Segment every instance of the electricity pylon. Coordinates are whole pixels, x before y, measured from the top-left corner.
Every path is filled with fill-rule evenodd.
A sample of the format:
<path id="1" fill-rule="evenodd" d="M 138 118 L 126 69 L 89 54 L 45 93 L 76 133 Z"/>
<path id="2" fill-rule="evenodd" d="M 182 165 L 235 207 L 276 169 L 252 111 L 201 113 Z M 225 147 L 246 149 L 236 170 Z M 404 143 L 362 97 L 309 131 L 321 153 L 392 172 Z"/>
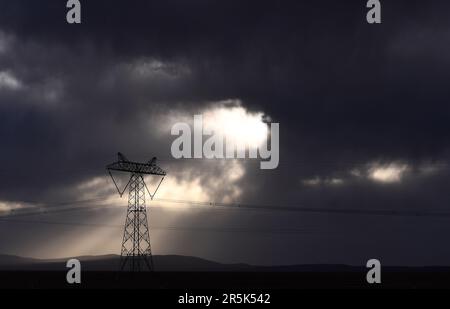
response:
<path id="1" fill-rule="evenodd" d="M 129 189 L 128 205 L 121 250 L 120 269 L 132 271 L 153 270 L 153 263 L 147 215 L 145 195 L 145 188 L 152 200 L 167 173 L 156 164 L 156 157 L 146 163 L 131 162 L 122 154 L 118 152 L 118 161 L 108 165 L 107 169 L 117 189 L 120 196 L 122 196 L 128 186 Z M 131 174 L 128 183 L 121 192 L 111 172 L 112 171 L 128 172 Z M 150 193 L 143 177 L 146 174 L 150 175 L 163 176 L 162 177 L 154 193 Z"/>

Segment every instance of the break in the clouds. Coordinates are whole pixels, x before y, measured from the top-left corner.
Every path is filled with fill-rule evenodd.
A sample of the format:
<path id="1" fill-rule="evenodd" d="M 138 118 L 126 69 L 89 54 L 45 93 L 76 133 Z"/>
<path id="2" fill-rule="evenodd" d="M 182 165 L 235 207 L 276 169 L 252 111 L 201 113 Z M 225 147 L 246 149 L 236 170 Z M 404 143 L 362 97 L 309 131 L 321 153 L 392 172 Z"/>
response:
<path id="1" fill-rule="evenodd" d="M 86 1 L 83 5 L 83 23 L 69 26 L 65 20 L 66 7 L 59 1 L 0 1 L 0 162 L 0 200 L 4 209 L 27 202 L 74 200 L 81 197 L 107 196 L 104 202 L 119 205 L 127 201 L 114 196 L 113 186 L 109 188 L 104 168 L 120 150 L 133 160 L 146 161 L 156 155 L 169 174 L 161 188 L 161 196 L 179 199 L 332 208 L 409 210 L 446 209 L 450 201 L 447 188 L 449 180 L 450 112 L 448 101 L 449 59 L 447 54 L 450 23 L 446 15 L 450 7 L 446 1 L 399 1 L 383 4 L 383 24 L 370 26 L 365 20 L 365 6 L 359 1 L 321 1 L 317 3 L 302 1 L 213 1 L 128 1 L 115 6 L 108 1 Z M 370 218 L 271 213 L 256 215 L 237 211 L 216 216 L 202 212 L 161 212 L 159 219 L 169 224 L 243 226 L 249 229 L 308 226 L 313 231 L 307 235 L 244 235 L 200 235 L 204 246 L 199 246 L 194 232 L 181 235 L 160 231 L 155 240 L 159 252 L 197 255 L 221 260 L 272 263 L 332 262 L 357 263 L 368 255 L 385 257 L 388 263 L 443 263 L 450 259 L 450 251 L 441 249 L 448 229 L 431 220 L 398 221 L 388 218 Z M 277 170 L 261 171 L 258 167 L 259 161 L 176 161 L 170 154 L 172 122 L 190 119 L 201 112 L 213 125 L 231 122 L 233 135 L 260 143 L 267 119 L 280 124 L 280 161 Z M 36 243 L 55 233 L 54 229 L 34 227 L 36 242 L 29 239 L 23 226 L 10 224 L 6 227 L 23 240 L 12 247 L 9 241 L 1 242 L 0 252 L 41 255 Z M 114 239 L 96 252 L 100 239 L 85 244 L 73 231 L 66 234 L 78 240 L 76 249 L 60 249 L 57 240 L 47 246 L 54 255 L 115 252 Z M 424 254 L 438 249 L 439 254 L 430 257 Z M 87 220 L 87 215 L 80 214 L 78 220 Z M 366 239 L 378 239 L 375 246 Z M 233 251 L 223 250 L 226 243 Z"/>
<path id="2" fill-rule="evenodd" d="M 5 90 L 19 90 L 22 86 L 21 82 L 13 75 L 9 72 L 5 71 L 1 71 L 3 72 L 0 72 L 0 89 Z"/>

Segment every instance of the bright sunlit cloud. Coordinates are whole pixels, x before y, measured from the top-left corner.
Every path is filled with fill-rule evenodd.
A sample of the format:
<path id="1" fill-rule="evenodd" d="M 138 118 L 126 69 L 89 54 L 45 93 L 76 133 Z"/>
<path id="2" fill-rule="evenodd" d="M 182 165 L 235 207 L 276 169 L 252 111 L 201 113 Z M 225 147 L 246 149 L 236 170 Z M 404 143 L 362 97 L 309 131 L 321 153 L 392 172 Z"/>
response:
<path id="1" fill-rule="evenodd" d="M 265 143 L 267 140 L 269 129 L 265 120 L 271 120 L 261 111 L 250 111 L 243 107 L 241 101 L 236 99 L 230 99 L 221 101 L 213 102 L 206 108 L 202 110 L 189 112 L 173 110 L 170 114 L 162 115 L 157 120 L 152 118 L 152 124 L 158 124 L 153 128 L 160 134 L 164 136 L 169 133 L 173 125 L 180 122 L 188 123 L 192 126 L 195 114 L 201 114 L 203 119 L 203 129 L 211 131 L 215 134 L 223 136 L 225 140 L 237 145 L 244 145 L 251 149 L 256 149 Z"/>
<path id="2" fill-rule="evenodd" d="M 312 187 L 324 185 L 325 186 L 338 186 L 344 184 L 344 180 L 341 178 L 321 178 L 316 176 L 316 177 L 311 178 L 302 180 L 302 184 L 306 186 L 310 186 Z"/>
<path id="3" fill-rule="evenodd" d="M 409 166 L 406 164 L 400 164 L 392 163 L 387 165 L 375 165 L 369 169 L 369 178 L 377 182 L 386 183 L 393 183 L 400 182 L 405 173 L 409 170 Z"/>
<path id="4" fill-rule="evenodd" d="M 242 190 L 238 183 L 245 174 L 245 170 L 241 162 L 228 162 L 222 161 L 210 167 L 203 166 L 200 173 L 194 169 L 189 167 L 175 166 L 174 168 L 163 166 L 169 172 L 161 184 L 155 196 L 155 200 L 151 201 L 147 191 L 146 196 L 147 206 L 155 205 L 165 207 L 168 209 L 179 209 L 190 205 L 177 204 L 172 201 L 216 202 L 234 202 L 238 200 L 242 194 Z M 107 175 L 103 177 L 95 177 L 85 181 L 76 186 L 75 190 L 81 199 L 93 199 L 100 198 L 93 203 L 98 206 L 126 207 L 128 202 L 128 190 L 120 197 L 112 181 Z M 144 179 L 150 192 L 153 194 L 161 178 L 158 176 L 144 175 Z M 119 179 L 117 174 L 113 175 L 121 191 L 125 187 L 127 180 L 127 173 L 122 173 L 123 179 Z M 219 177 L 212 177 L 218 174 L 222 175 Z"/>
<path id="5" fill-rule="evenodd" d="M 7 213 L 11 211 L 25 208 L 29 208 L 33 206 L 33 205 L 27 203 L 19 202 L 1 201 L 0 202 L 0 214 L 5 213 Z"/>

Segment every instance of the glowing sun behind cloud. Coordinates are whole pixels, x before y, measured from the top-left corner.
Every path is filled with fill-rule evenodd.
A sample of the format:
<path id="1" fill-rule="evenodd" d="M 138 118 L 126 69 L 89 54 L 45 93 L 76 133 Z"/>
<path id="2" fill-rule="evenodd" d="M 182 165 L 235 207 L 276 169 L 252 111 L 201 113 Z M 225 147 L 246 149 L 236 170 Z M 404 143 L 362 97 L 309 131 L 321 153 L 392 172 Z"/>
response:
<path id="1" fill-rule="evenodd" d="M 222 134 L 227 140 L 230 140 L 238 144 L 242 144 L 252 148 L 256 148 L 266 141 L 268 132 L 267 126 L 263 121 L 263 112 L 250 112 L 240 105 L 239 101 L 225 101 L 223 105 L 206 110 L 203 114 L 204 127 L 214 132 Z M 231 103 L 238 103 L 231 107 L 226 106 L 226 102 Z"/>

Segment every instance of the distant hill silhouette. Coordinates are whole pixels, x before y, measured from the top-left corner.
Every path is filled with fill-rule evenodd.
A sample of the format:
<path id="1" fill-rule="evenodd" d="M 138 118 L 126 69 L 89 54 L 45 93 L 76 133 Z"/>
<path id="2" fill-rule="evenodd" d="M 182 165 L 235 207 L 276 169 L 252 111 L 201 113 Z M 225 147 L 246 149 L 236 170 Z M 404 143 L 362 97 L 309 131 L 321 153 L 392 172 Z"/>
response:
<path id="1" fill-rule="evenodd" d="M 243 263 L 229 264 L 220 263 L 196 257 L 176 255 L 158 255 L 153 257 L 154 265 L 156 271 L 169 272 L 221 272 L 225 271 L 230 272 L 366 272 L 367 268 L 363 266 L 353 266 L 334 264 L 321 264 L 299 265 L 277 266 L 255 266 Z M 14 271 L 18 270 L 29 271 L 67 271 L 66 263 L 71 257 L 59 259 L 38 259 L 9 255 L 0 255 L 0 271 Z M 119 266 L 120 257 L 117 255 L 101 255 L 99 256 L 84 256 L 72 257 L 81 261 L 83 271 L 117 271 Z M 401 267 L 390 266 L 382 268 L 386 271 L 395 272 L 411 271 L 420 272 L 450 272 L 450 267 L 433 266 L 425 267 Z"/>
<path id="2" fill-rule="evenodd" d="M 159 255 L 153 257 L 154 264 L 157 271 L 191 271 L 195 272 L 202 271 L 238 271 L 247 272 L 276 271 L 280 272 L 303 271 L 318 271 L 322 272 L 335 271 L 362 271 L 361 267 L 348 266 L 342 265 L 302 265 L 280 266 L 254 266 L 242 263 L 232 264 L 225 264 L 211 261 L 195 257 L 175 255 Z M 42 271 L 66 271 L 66 262 L 71 258 L 57 259 L 38 259 L 28 258 L 10 255 L 0 255 L 0 271 L 20 270 L 31 271 L 37 270 Z M 81 261 L 83 271 L 114 271 L 118 270 L 120 257 L 116 255 L 103 255 L 99 256 L 85 256 L 73 257 Z"/>
<path id="3" fill-rule="evenodd" d="M 198 258 L 186 256 L 167 255 L 153 257 L 155 268 L 160 271 L 217 271 L 240 270 L 245 270 L 252 267 L 245 264 L 222 264 Z M 58 271 L 66 270 L 66 262 L 71 258 L 57 259 L 39 259 L 27 258 L 10 255 L 0 255 L 0 270 L 45 270 Z M 120 257 L 116 255 L 104 255 L 100 256 L 86 256 L 72 257 L 81 261 L 83 271 L 116 271 L 119 265 Z"/>

